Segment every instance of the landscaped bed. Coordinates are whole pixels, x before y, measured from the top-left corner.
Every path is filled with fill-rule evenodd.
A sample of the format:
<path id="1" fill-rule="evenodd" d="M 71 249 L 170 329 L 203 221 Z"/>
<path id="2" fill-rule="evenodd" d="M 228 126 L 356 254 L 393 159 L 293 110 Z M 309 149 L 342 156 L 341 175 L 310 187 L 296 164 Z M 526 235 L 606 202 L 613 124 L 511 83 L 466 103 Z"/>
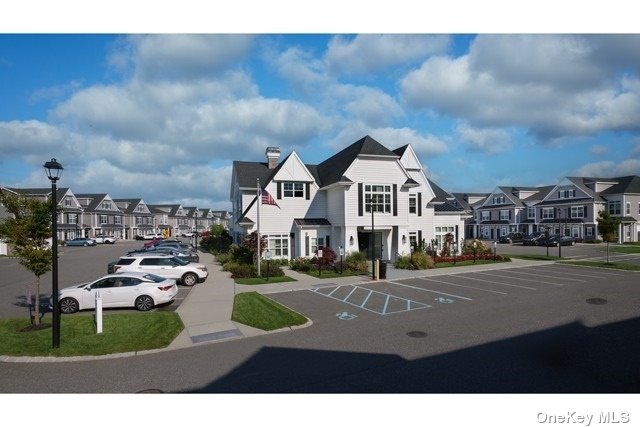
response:
<path id="1" fill-rule="evenodd" d="M 264 277 L 242 278 L 235 279 L 235 284 L 246 285 L 259 285 L 273 283 L 279 283 L 292 282 L 296 281 L 296 279 L 286 276 L 267 277 L 263 276 Z"/>

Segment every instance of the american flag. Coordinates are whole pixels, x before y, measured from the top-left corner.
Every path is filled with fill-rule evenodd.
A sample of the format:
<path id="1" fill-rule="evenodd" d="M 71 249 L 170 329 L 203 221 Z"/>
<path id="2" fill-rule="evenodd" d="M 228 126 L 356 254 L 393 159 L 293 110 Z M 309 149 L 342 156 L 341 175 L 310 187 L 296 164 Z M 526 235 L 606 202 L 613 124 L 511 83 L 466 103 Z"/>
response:
<path id="1" fill-rule="evenodd" d="M 279 207 L 273 198 L 268 192 L 266 189 L 264 190 L 262 190 L 262 196 L 261 200 L 263 205 L 274 205 Z"/>

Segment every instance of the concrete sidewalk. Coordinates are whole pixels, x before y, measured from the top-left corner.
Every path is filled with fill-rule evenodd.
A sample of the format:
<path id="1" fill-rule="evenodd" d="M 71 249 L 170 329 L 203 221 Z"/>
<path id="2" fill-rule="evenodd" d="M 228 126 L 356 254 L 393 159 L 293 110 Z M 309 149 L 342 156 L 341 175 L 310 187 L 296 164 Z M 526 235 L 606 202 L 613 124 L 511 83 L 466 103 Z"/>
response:
<path id="1" fill-rule="evenodd" d="M 337 278 L 317 278 L 285 268 L 285 273 L 297 281 L 259 285 L 236 285 L 229 272 L 224 272 L 211 254 L 200 252 L 200 262 L 206 265 L 209 271 L 209 276 L 205 282 L 195 285 L 188 295 L 176 311 L 181 318 L 185 328 L 166 349 L 184 348 L 208 342 L 254 336 L 269 333 L 235 322 L 231 320 L 235 294 L 254 291 L 264 294 L 311 289 L 317 286 L 335 284 L 342 285 L 361 284 L 374 282 L 370 275 L 366 275 Z M 457 273 L 455 274 L 549 264 L 553 261 L 533 261 L 513 259 L 512 262 L 474 265 L 452 268 L 421 270 L 396 270 L 390 262 L 387 271 L 387 280 L 397 280 L 421 277 L 427 277 Z"/>

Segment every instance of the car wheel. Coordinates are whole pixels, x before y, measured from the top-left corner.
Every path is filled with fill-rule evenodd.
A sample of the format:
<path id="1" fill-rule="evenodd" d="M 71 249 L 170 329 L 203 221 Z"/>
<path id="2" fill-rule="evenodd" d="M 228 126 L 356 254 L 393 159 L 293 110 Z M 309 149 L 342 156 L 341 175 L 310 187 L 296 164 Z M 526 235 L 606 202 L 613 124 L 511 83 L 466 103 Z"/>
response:
<path id="1" fill-rule="evenodd" d="M 135 308 L 139 311 L 147 311 L 151 310 L 154 306 L 154 302 L 152 298 L 146 295 L 142 295 L 135 299 Z"/>
<path id="2" fill-rule="evenodd" d="M 88 243 L 84 243 L 83 246 L 86 247 L 88 246 Z"/>
<path id="3" fill-rule="evenodd" d="M 192 273 L 187 273 L 182 277 L 182 281 L 185 286 L 194 286 L 198 281 L 198 277 L 196 274 Z"/>
<path id="4" fill-rule="evenodd" d="M 73 298 L 67 297 L 66 297 L 59 301 L 59 308 L 62 313 L 67 314 L 71 314 L 79 311 L 79 308 L 78 301 Z"/>

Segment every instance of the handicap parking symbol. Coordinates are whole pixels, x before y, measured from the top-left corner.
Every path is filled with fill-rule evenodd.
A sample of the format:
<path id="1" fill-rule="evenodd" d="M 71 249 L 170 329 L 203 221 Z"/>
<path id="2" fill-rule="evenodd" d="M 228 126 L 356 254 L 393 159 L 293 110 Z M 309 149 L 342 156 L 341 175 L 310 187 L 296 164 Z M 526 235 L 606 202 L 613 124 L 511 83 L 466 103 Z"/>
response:
<path id="1" fill-rule="evenodd" d="M 446 304 L 450 304 L 454 302 L 454 300 L 446 298 L 440 297 L 438 297 L 434 300 L 440 303 Z"/>
<path id="2" fill-rule="evenodd" d="M 337 313 L 336 316 L 341 320 L 351 320 L 357 318 L 357 315 L 353 314 L 350 314 L 346 312 L 341 312 L 343 313 Z"/>

